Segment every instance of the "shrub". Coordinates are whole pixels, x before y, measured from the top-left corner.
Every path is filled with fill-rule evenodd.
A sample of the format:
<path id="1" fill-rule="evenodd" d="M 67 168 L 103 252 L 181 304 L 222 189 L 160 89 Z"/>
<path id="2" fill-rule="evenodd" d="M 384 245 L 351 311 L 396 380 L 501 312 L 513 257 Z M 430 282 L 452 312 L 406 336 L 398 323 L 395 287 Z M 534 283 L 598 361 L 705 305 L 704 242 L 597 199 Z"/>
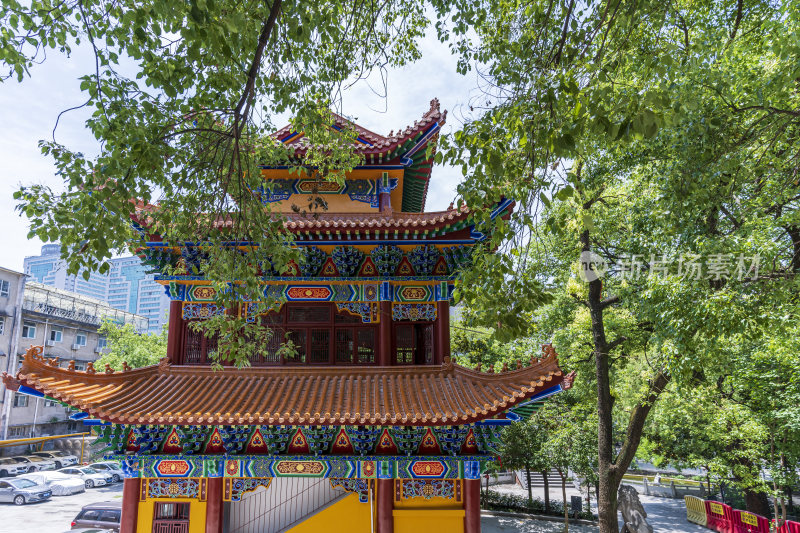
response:
<path id="1" fill-rule="evenodd" d="M 530 503 L 526 497 L 489 490 L 481 493 L 481 508 L 491 510 L 537 514 L 563 517 L 563 502 L 556 500 L 550 502 L 550 509 L 549 513 L 545 513 L 545 507 L 544 502 L 536 496 Z M 583 511 L 576 517 L 591 520 L 596 519 L 596 516 L 590 512 Z"/>

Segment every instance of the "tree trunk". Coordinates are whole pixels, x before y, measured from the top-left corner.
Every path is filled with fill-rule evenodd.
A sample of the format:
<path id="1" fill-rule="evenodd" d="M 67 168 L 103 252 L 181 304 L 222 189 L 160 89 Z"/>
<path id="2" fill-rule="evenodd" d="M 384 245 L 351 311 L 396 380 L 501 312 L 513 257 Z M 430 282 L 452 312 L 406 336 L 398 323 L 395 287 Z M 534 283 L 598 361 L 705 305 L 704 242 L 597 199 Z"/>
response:
<path id="1" fill-rule="evenodd" d="M 660 371 L 650 382 L 647 395 L 636 405 L 631 413 L 621 448 L 618 454 L 614 457 L 612 416 L 613 406 L 610 383 L 609 352 L 624 339 L 609 343 L 606 337 L 604 327 L 604 309 L 620 300 L 616 295 L 603 299 L 602 294 L 603 287 L 602 280 L 598 278 L 588 282 L 589 289 L 586 303 L 591 317 L 591 331 L 593 340 L 597 390 L 598 428 L 598 468 L 599 486 L 597 502 L 600 533 L 619 533 L 617 509 L 617 491 L 623 475 L 632 461 L 639 444 L 646 419 L 653 404 L 669 381 L 669 376 Z M 589 231 L 585 229 L 580 236 L 583 252 L 591 252 L 591 243 Z M 583 209 L 589 209 L 592 203 L 586 203 Z"/>
<path id="2" fill-rule="evenodd" d="M 765 494 L 748 489 L 745 491 L 746 511 L 764 516 L 769 516 L 770 512 L 770 508 Z"/>
<path id="3" fill-rule="evenodd" d="M 548 471 L 542 471 L 541 473 L 543 477 L 544 487 L 544 496 L 545 514 L 549 514 L 550 512 L 549 490 L 549 486 Z"/>
<path id="4" fill-rule="evenodd" d="M 602 291 L 602 282 L 599 278 L 588 282 L 589 288 L 587 305 L 590 313 L 594 351 L 598 406 L 598 468 L 599 480 L 598 503 L 599 533 L 617 533 L 619 530 L 617 518 L 617 480 L 615 474 L 615 466 L 613 461 L 612 422 L 612 399 L 610 389 L 610 380 L 608 354 L 609 348 L 604 329 Z M 589 230 L 584 230 L 581 234 L 582 251 L 591 252 Z"/>
<path id="5" fill-rule="evenodd" d="M 530 472 L 530 468 L 527 464 L 525 470 L 526 471 L 526 475 L 528 492 L 528 506 L 532 506 L 533 497 L 532 496 L 532 482 Z"/>
<path id="6" fill-rule="evenodd" d="M 566 476 L 563 470 L 560 468 L 557 470 L 561 479 L 562 497 L 563 502 L 564 518 L 564 533 L 569 533 L 569 510 L 566 497 Z"/>

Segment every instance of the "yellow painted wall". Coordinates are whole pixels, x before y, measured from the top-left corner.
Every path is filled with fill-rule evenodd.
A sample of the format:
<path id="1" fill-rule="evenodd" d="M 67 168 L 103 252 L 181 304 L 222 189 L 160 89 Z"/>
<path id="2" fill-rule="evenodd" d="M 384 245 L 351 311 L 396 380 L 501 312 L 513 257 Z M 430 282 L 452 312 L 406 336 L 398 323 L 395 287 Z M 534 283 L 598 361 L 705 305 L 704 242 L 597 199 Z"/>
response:
<path id="1" fill-rule="evenodd" d="M 425 509 L 395 509 L 393 513 L 394 519 L 394 533 L 418 533 L 425 532 L 448 533 L 463 533 L 465 511 L 461 509 L 438 509 L 429 508 Z"/>
<path id="2" fill-rule="evenodd" d="M 321 511 L 305 521 L 288 530 L 287 533 L 316 533 L 320 532 L 333 533 L 367 533 L 372 532 L 370 516 L 370 503 L 359 503 L 358 494 L 349 494 L 348 496 Z M 376 517 L 373 501 L 373 523 Z"/>
<path id="3" fill-rule="evenodd" d="M 161 499 L 149 499 L 139 502 L 137 518 L 137 533 L 148 533 L 152 531 L 153 527 L 154 508 L 156 502 L 175 503 L 190 503 L 189 528 L 189 533 L 205 533 L 206 507 L 206 503 L 195 499 L 179 498 L 163 498 Z"/>

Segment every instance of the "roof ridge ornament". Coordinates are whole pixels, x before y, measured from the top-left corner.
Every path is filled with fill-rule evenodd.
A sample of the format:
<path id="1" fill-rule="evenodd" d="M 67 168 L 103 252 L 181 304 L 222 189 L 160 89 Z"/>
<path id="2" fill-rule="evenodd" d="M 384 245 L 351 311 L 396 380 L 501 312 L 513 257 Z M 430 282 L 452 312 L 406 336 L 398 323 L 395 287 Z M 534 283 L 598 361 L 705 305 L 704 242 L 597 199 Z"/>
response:
<path id="1" fill-rule="evenodd" d="M 17 391 L 21 385 L 20 380 L 11 375 L 4 371 L 1 377 L 3 383 L 8 390 L 13 391 Z"/>
<path id="2" fill-rule="evenodd" d="M 159 360 L 158 367 L 158 369 L 159 373 L 166 373 L 170 371 L 172 366 L 170 361 L 168 357 L 164 357 Z"/>

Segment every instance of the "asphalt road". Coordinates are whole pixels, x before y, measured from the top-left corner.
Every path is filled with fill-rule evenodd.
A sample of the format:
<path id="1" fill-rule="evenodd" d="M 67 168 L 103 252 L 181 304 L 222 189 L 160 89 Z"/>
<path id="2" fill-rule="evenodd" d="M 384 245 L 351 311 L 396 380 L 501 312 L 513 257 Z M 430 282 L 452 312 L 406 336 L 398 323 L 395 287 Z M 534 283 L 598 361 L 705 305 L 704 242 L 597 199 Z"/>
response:
<path id="1" fill-rule="evenodd" d="M 83 493 L 67 496 L 52 497 L 49 501 L 18 506 L 8 503 L 0 503 L 0 533 L 61 533 L 70 530 L 70 524 L 82 507 L 90 503 L 110 501 L 122 498 L 122 482 L 110 486 L 88 489 Z"/>

